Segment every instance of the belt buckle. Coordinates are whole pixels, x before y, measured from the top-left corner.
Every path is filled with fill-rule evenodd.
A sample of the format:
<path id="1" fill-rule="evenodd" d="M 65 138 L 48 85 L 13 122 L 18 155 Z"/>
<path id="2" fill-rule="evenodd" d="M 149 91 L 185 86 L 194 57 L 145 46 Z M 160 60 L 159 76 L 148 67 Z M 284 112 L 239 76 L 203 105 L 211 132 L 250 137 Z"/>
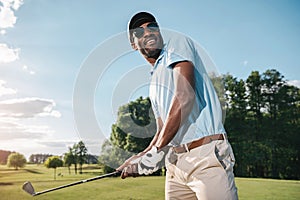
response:
<path id="1" fill-rule="evenodd" d="M 188 152 L 186 147 L 184 146 L 186 145 L 179 145 L 181 146 L 177 146 L 173 147 L 173 151 L 178 154 L 184 153 Z"/>
<path id="2" fill-rule="evenodd" d="M 187 144 L 183 144 L 184 148 L 185 148 L 186 152 L 190 152 L 190 151 Z"/>

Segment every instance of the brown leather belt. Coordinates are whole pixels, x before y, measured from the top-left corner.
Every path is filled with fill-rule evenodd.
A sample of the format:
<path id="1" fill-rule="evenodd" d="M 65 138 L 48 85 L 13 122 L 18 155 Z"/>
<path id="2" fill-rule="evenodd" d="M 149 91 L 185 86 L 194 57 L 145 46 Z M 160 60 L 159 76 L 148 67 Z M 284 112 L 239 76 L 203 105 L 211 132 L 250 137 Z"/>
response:
<path id="1" fill-rule="evenodd" d="M 193 149 L 209 143 L 212 141 L 219 140 L 224 140 L 224 134 L 216 134 L 214 135 L 206 136 L 198 140 L 185 144 L 183 144 L 179 146 L 173 147 L 173 150 L 177 153 L 183 153 L 188 152 Z"/>

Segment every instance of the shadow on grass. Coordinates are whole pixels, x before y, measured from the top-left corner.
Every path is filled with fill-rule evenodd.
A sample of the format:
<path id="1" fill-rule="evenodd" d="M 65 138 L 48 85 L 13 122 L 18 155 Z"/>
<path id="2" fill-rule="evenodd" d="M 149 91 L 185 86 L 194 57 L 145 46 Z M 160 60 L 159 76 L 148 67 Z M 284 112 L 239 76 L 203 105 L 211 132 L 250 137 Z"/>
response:
<path id="1" fill-rule="evenodd" d="M 1 182 L 0 181 L 0 186 L 6 186 L 13 185 L 13 183 Z"/>
<path id="2" fill-rule="evenodd" d="M 35 170 L 27 169 L 23 169 L 26 171 L 30 173 L 37 174 L 42 174 L 42 173 Z"/>
<path id="3" fill-rule="evenodd" d="M 20 169 L 17 170 L 13 168 L 8 168 L 6 169 L 0 169 L 0 172 L 18 172 Z"/>

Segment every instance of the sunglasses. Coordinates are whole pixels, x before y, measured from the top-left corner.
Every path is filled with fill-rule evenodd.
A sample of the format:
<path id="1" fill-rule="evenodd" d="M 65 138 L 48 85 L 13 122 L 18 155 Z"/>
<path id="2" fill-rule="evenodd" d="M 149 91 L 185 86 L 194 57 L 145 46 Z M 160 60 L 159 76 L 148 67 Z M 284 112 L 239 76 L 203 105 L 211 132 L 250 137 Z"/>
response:
<path id="1" fill-rule="evenodd" d="M 142 27 L 138 27 L 134 29 L 133 33 L 135 37 L 140 38 L 144 35 L 145 29 Z M 153 23 L 150 23 L 146 26 L 149 31 L 151 32 L 155 32 L 159 31 L 159 27 L 157 23 L 155 22 L 151 22 Z"/>

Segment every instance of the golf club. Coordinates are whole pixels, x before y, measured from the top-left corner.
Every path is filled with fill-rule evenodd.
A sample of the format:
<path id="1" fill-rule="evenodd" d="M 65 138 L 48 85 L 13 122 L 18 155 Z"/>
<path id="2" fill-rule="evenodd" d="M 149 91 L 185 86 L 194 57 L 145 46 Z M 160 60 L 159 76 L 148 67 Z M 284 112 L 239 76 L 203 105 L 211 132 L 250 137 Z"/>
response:
<path id="1" fill-rule="evenodd" d="M 35 192 L 35 191 L 31 183 L 31 182 L 28 181 L 23 184 L 22 189 L 28 193 L 33 196 L 35 196 L 46 193 L 57 190 L 72 186 L 88 182 L 104 178 L 113 176 L 117 176 L 121 174 L 121 172 L 117 171 L 110 173 L 99 176 L 98 176 L 84 180 L 82 180 L 68 184 L 64 185 L 49 189 L 39 192 Z"/>

